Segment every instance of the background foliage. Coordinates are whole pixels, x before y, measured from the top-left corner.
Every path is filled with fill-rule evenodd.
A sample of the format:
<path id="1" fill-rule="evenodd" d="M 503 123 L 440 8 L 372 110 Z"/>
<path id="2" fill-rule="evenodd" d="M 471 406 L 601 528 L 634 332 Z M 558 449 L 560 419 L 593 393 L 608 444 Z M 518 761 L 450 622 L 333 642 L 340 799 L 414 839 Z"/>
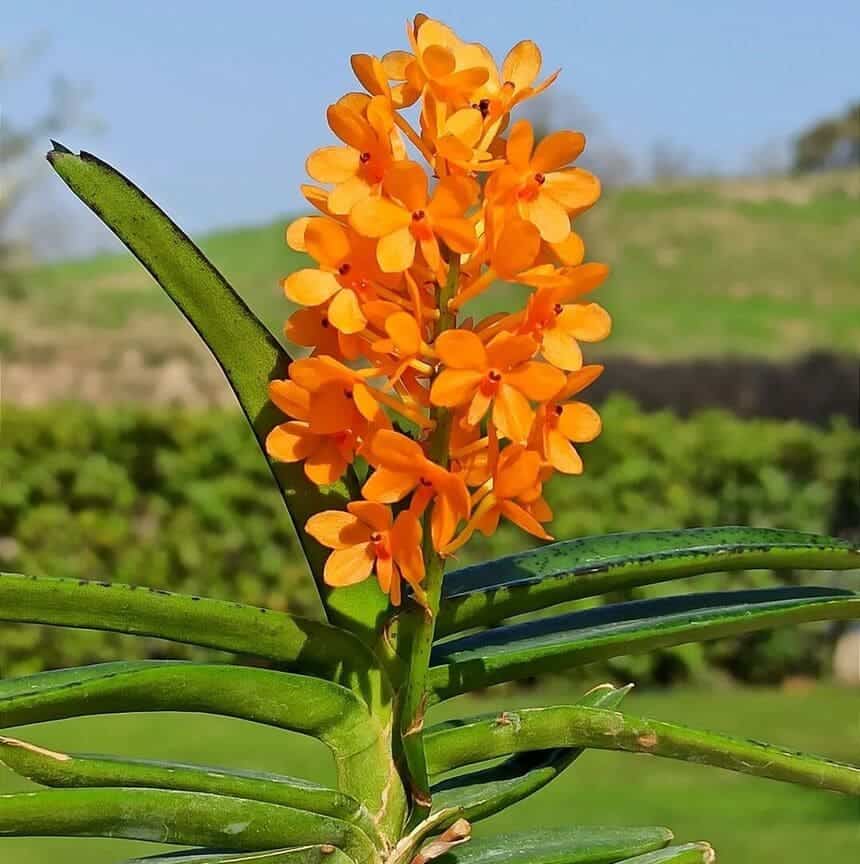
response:
<path id="1" fill-rule="evenodd" d="M 62 405 L 44 409 L 7 408 L 4 413 L 0 460 L 0 565 L 27 573 L 124 582 L 233 599 L 315 616 L 316 595 L 285 513 L 242 418 L 230 411 L 194 412 L 136 407 L 101 409 Z M 816 531 L 849 531 L 858 525 L 860 435 L 844 421 L 822 430 L 795 423 L 741 420 L 715 410 L 681 421 L 668 412 L 644 414 L 628 401 L 615 397 L 602 408 L 607 432 L 584 450 L 586 474 L 576 482 L 556 483 L 549 496 L 556 513 L 555 534 L 561 538 L 618 531 L 735 523 Z M 623 679 L 661 682 L 705 674 L 708 663 L 746 681 L 777 681 L 789 674 L 819 672 L 828 659 L 826 628 L 805 628 L 685 648 L 614 662 L 610 670 L 586 670 L 590 679 L 609 672 Z M 50 668 L 134 656 L 165 657 L 166 645 L 111 634 L 65 632 L 25 626 L 6 626 L 0 653 L 0 674 L 4 677 Z M 461 563 L 492 558 L 524 547 L 522 534 L 506 529 L 488 540 L 477 536 Z M 696 587 L 703 590 L 773 584 L 772 573 L 748 572 L 697 578 Z M 630 596 L 672 592 L 672 586 L 657 586 Z M 803 573 L 788 573 L 781 577 L 802 582 Z"/>

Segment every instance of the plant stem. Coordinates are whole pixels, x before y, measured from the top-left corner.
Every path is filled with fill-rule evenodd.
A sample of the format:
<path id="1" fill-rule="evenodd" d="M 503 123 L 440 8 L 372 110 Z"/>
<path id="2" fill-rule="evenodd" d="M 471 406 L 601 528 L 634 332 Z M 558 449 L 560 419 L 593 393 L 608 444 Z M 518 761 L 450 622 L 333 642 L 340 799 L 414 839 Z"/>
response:
<path id="1" fill-rule="evenodd" d="M 407 667 L 407 675 L 399 706 L 399 726 L 408 783 L 413 803 L 410 825 L 417 824 L 430 813 L 430 787 L 423 741 L 423 728 L 426 705 L 426 681 L 437 615 L 439 610 L 445 561 L 433 548 L 430 519 L 431 511 L 429 507 L 424 517 L 423 536 L 423 552 L 426 570 L 425 586 L 427 609 L 414 604 L 404 613 L 400 626 L 400 652 Z M 429 459 L 443 467 L 448 466 L 451 413 L 445 409 L 434 407 L 430 414 L 436 426 L 429 440 Z M 448 255 L 449 270 L 447 280 L 440 290 L 439 302 L 440 316 L 437 322 L 435 336 L 455 325 L 456 314 L 448 309 L 449 302 L 456 293 L 459 277 L 459 255 L 453 253 Z"/>

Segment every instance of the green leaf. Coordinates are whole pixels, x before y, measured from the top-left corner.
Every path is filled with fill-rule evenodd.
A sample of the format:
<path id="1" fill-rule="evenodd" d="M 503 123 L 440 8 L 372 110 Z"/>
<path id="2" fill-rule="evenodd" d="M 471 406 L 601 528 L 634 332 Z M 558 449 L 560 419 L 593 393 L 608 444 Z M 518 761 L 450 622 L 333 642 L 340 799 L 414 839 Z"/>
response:
<path id="1" fill-rule="evenodd" d="M 0 763 L 19 775 L 43 786 L 65 788 L 118 787 L 131 788 L 136 787 L 208 793 L 272 803 L 329 816 L 353 823 L 371 837 L 377 836 L 376 828 L 361 804 L 349 795 L 295 778 L 272 774 L 169 762 L 121 759 L 112 757 L 58 753 L 12 738 L 0 737 Z"/>
<path id="2" fill-rule="evenodd" d="M 34 675 L 0 682 L 0 728 L 74 717 L 140 711 L 182 711 L 228 716 L 282 728 L 315 737 L 327 744 L 334 754 L 339 788 L 362 802 L 387 828 L 400 822 L 405 805 L 401 784 L 391 781 L 396 775 L 384 730 L 359 697 L 345 688 L 324 680 L 277 671 L 235 666 L 162 661 L 140 661 L 131 663 L 111 663 Z"/>
<path id="3" fill-rule="evenodd" d="M 119 238 L 173 300 L 215 356 L 232 387 L 265 455 L 265 436 L 284 419 L 268 399 L 267 385 L 270 379 L 285 377 L 290 357 L 203 253 L 171 219 L 133 183 L 99 158 L 83 151 L 78 156 L 59 144 L 46 157 L 65 183 Z M 328 553 L 303 531 L 308 517 L 324 509 L 342 509 L 351 498 L 347 482 L 340 482 L 322 490 L 306 478 L 301 463 L 269 463 L 283 496 L 331 619 L 364 631 L 373 630 L 388 607 L 387 598 L 369 582 L 345 593 L 352 599 L 347 603 L 343 592 L 332 593 L 322 582 L 323 562 Z"/>
<path id="4" fill-rule="evenodd" d="M 714 864 L 716 857 L 713 849 L 708 843 L 698 842 L 676 846 L 671 846 L 664 849 L 627 859 L 618 864 Z"/>
<path id="5" fill-rule="evenodd" d="M 260 852 L 244 853 L 236 853 L 196 850 L 132 859 L 122 864 L 324 864 L 353 864 L 352 860 L 340 850 L 326 844 Z"/>
<path id="6" fill-rule="evenodd" d="M 261 657 L 306 673 L 315 673 L 339 682 L 361 693 L 369 704 L 389 698 L 387 693 L 370 692 L 370 673 L 377 660 L 358 638 L 337 627 L 259 607 L 123 584 L 0 573 L 0 620 L 96 629 L 165 639 L 224 651 Z"/>
<path id="7" fill-rule="evenodd" d="M 848 541 L 793 531 L 733 527 L 680 530 L 625 533 L 591 537 L 557 543 L 450 572 L 444 577 L 442 606 L 435 632 L 439 637 L 474 627 L 494 625 L 501 620 L 564 602 L 705 573 L 752 569 L 860 569 L 860 549 Z"/>
<path id="8" fill-rule="evenodd" d="M 267 803 L 208 794 L 147 789 L 67 789 L 0 795 L 0 823 L 4 836 L 113 837 L 189 846 L 203 846 L 236 851 L 270 850 L 289 846 L 329 844 L 340 849 L 357 864 L 368 864 L 376 859 L 376 852 L 363 833 L 348 823 L 329 817 Z"/>
<path id="9" fill-rule="evenodd" d="M 696 642 L 803 622 L 860 618 L 860 596 L 830 588 L 778 588 L 753 591 L 704 593 L 609 605 L 521 624 L 505 626 L 440 644 L 434 650 L 428 684 L 437 700 L 498 683 L 549 672 L 556 672 L 599 660 L 691 642 Z"/>
<path id="10" fill-rule="evenodd" d="M 860 796 L 860 767 L 785 750 L 762 743 L 600 709 L 569 705 L 506 712 L 501 716 L 489 716 L 445 724 L 427 730 L 425 737 L 428 764 L 435 774 L 515 753 L 550 747 L 581 747 L 642 753 L 709 765 L 746 774 Z"/>
<path id="11" fill-rule="evenodd" d="M 629 828 L 582 826 L 568 826 L 562 829 L 533 831 L 495 836 L 491 838 L 475 838 L 438 858 L 436 864 L 488 864 L 498 862 L 506 864 L 610 864 L 631 856 L 665 847 L 673 838 L 672 832 L 665 828 Z"/>
<path id="12" fill-rule="evenodd" d="M 466 774 L 436 784 L 432 789 L 434 813 L 450 809 L 452 813 L 445 825 L 461 817 L 474 822 L 488 817 L 524 799 L 545 786 L 558 776 L 584 752 L 584 748 L 555 748 L 521 753 L 492 768 Z M 583 706 L 611 709 L 617 707 L 633 686 L 617 688 L 610 684 L 597 686 L 586 694 L 576 703 Z"/>

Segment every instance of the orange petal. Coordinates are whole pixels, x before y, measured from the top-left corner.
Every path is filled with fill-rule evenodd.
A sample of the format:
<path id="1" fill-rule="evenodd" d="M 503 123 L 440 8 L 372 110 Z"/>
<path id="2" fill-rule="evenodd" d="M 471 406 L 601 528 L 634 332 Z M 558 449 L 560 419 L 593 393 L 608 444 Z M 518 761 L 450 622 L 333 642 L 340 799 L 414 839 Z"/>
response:
<path id="1" fill-rule="evenodd" d="M 296 251 L 302 252 L 306 251 L 304 239 L 305 230 L 310 222 L 312 217 L 305 216 L 292 221 L 287 228 L 286 233 L 286 241 L 288 246 L 292 249 Z"/>
<path id="2" fill-rule="evenodd" d="M 347 506 L 348 510 L 365 524 L 370 526 L 374 531 L 386 531 L 392 526 L 392 516 L 389 508 L 379 503 L 371 501 L 352 501 Z"/>
<path id="3" fill-rule="evenodd" d="M 462 176 L 455 176 L 449 175 L 439 181 L 434 191 L 428 207 L 429 212 L 435 217 L 444 216 L 460 216 L 476 202 L 480 191 L 480 186 L 473 178 Z"/>
<path id="4" fill-rule="evenodd" d="M 431 516 L 431 536 L 434 549 L 441 552 L 452 540 L 458 524 L 458 520 L 448 499 L 443 496 L 438 496 L 434 504 Z"/>
<path id="5" fill-rule="evenodd" d="M 483 370 L 487 368 L 489 362 L 485 348 L 479 337 L 473 331 L 455 329 L 445 331 L 436 339 L 435 347 L 439 357 L 443 364 L 452 369 L 462 369 Z"/>
<path id="6" fill-rule="evenodd" d="M 414 587 L 421 584 L 425 577 L 425 567 L 421 548 L 422 530 L 419 520 L 410 511 L 406 510 L 397 515 L 391 533 L 391 539 L 394 557 L 405 579 Z"/>
<path id="7" fill-rule="evenodd" d="M 310 432 L 306 423 L 298 421 L 291 421 L 273 428 L 266 438 L 266 452 L 275 460 L 285 462 L 296 462 L 307 458 L 317 448 L 319 441 L 318 437 Z"/>
<path id="8" fill-rule="evenodd" d="M 416 483 L 422 464 L 427 461 L 420 444 L 407 436 L 392 430 L 381 430 L 375 434 L 371 443 L 371 461 L 375 464 L 383 465 L 391 470 L 402 473 L 412 473 Z"/>
<path id="9" fill-rule="evenodd" d="M 564 207 L 542 190 L 534 200 L 520 203 L 521 213 L 536 226 L 542 238 L 549 243 L 559 243 L 565 240 L 570 232 L 570 218 Z"/>
<path id="10" fill-rule="evenodd" d="M 538 46 L 532 40 L 523 40 L 513 47 L 503 61 L 501 76 L 501 80 L 505 82 L 511 81 L 517 91 L 531 86 L 539 74 L 542 61 L 541 53 Z"/>
<path id="11" fill-rule="evenodd" d="M 536 361 L 529 361 L 504 374 L 504 382 L 514 387 L 530 400 L 542 402 L 550 399 L 554 396 L 564 387 L 566 380 L 565 374 L 550 365 Z"/>
<path id="12" fill-rule="evenodd" d="M 476 426 L 485 416 L 490 406 L 492 400 L 492 396 L 485 394 L 479 386 L 475 391 L 469 406 L 465 419 L 465 424 L 469 426 Z"/>
<path id="13" fill-rule="evenodd" d="M 551 133 L 539 142 L 532 157 L 530 165 L 532 171 L 545 174 L 556 171 L 566 166 L 576 159 L 582 152 L 585 146 L 585 137 L 579 132 L 564 130 Z"/>
<path id="14" fill-rule="evenodd" d="M 581 265 L 563 269 L 565 278 L 564 288 L 557 297 L 557 302 L 562 302 L 572 300 L 592 291 L 604 282 L 609 274 L 609 268 L 604 264 L 591 262 Z"/>
<path id="15" fill-rule="evenodd" d="M 405 80 L 407 76 L 406 70 L 410 63 L 414 62 L 414 55 L 409 52 L 400 50 L 394 50 L 385 54 L 381 59 L 382 66 L 388 78 L 394 80 Z"/>
<path id="16" fill-rule="evenodd" d="M 403 499 L 407 494 L 413 490 L 420 479 L 412 472 L 402 473 L 383 467 L 378 467 L 362 487 L 362 494 L 369 500 L 387 504 L 395 503 Z"/>
<path id="17" fill-rule="evenodd" d="M 415 239 L 408 227 L 403 227 L 388 234 L 380 239 L 377 248 L 377 261 L 381 270 L 385 273 L 402 273 L 412 266 L 415 259 Z"/>
<path id="18" fill-rule="evenodd" d="M 552 536 L 546 532 L 539 522 L 527 511 L 522 507 L 509 500 L 506 500 L 501 503 L 501 510 L 503 515 L 523 530 L 541 539 L 548 540 L 553 540 Z"/>
<path id="19" fill-rule="evenodd" d="M 330 127 L 336 136 L 346 144 L 360 153 L 374 148 L 376 144 L 376 137 L 366 120 L 346 104 L 340 102 L 327 108 L 327 119 Z"/>
<path id="20" fill-rule="evenodd" d="M 494 246 L 492 260 L 493 267 L 502 278 L 511 279 L 530 266 L 535 260 L 540 249 L 541 238 L 537 227 L 530 222 L 517 217 L 506 221 Z"/>
<path id="21" fill-rule="evenodd" d="M 559 326 L 544 329 L 541 346 L 541 352 L 547 361 L 560 369 L 571 371 L 578 370 L 582 365 L 583 359 L 581 350 L 576 340 L 566 331 Z"/>
<path id="22" fill-rule="evenodd" d="M 432 404 L 444 407 L 453 407 L 463 404 L 471 399 L 483 376 L 481 372 L 468 369 L 444 369 L 434 380 L 431 388 L 430 397 Z"/>
<path id="23" fill-rule="evenodd" d="M 421 53 L 421 62 L 430 77 L 435 78 L 439 78 L 450 74 L 454 71 L 456 62 L 453 53 L 441 45 L 430 45 Z"/>
<path id="24" fill-rule="evenodd" d="M 315 260 L 331 269 L 335 269 L 343 260 L 349 256 L 351 249 L 349 235 L 344 227 L 330 219 L 322 217 L 315 217 L 309 220 L 304 232 L 304 243 L 307 251 Z"/>
<path id="25" fill-rule="evenodd" d="M 374 190 L 362 177 L 354 176 L 336 185 L 328 197 L 327 204 L 330 212 L 338 216 L 344 216 L 349 215 L 358 202 L 368 198 Z"/>
<path id="26" fill-rule="evenodd" d="M 354 205 L 350 213 L 350 224 L 358 233 L 370 238 L 379 238 L 398 230 L 409 225 L 411 220 L 410 213 L 398 204 L 383 198 L 369 197 Z"/>
<path id="27" fill-rule="evenodd" d="M 506 332 L 502 332 L 491 340 L 486 349 L 488 365 L 495 368 L 504 369 L 510 369 L 520 365 L 534 356 L 539 346 L 529 335 L 516 335 Z"/>
<path id="28" fill-rule="evenodd" d="M 564 265 L 573 266 L 581 264 L 584 258 L 585 252 L 585 247 L 582 238 L 572 230 L 565 240 L 556 244 L 551 244 L 552 251 Z"/>
<path id="29" fill-rule="evenodd" d="M 341 146 L 328 146 L 316 150 L 311 153 L 306 162 L 306 171 L 313 179 L 323 183 L 340 183 L 355 175 L 358 171 L 360 166 L 360 153 L 353 148 Z"/>
<path id="30" fill-rule="evenodd" d="M 360 333 L 365 327 L 367 322 L 361 310 L 357 295 L 350 289 L 342 289 L 335 296 L 328 309 L 328 317 L 332 325 L 339 331 L 346 334 Z"/>
<path id="31" fill-rule="evenodd" d="M 268 389 L 270 400 L 282 411 L 289 416 L 302 420 L 307 420 L 310 408 L 310 393 L 290 380 L 271 380 Z"/>
<path id="32" fill-rule="evenodd" d="M 292 301 L 298 304 L 308 306 L 315 306 L 324 302 L 340 289 L 340 285 L 332 273 L 315 269 L 302 269 L 291 274 L 283 281 L 283 288 L 286 296 Z"/>
<path id="33" fill-rule="evenodd" d="M 426 173 L 418 163 L 410 160 L 404 160 L 393 165 L 387 170 L 383 182 L 383 191 L 392 198 L 399 200 L 408 211 L 412 212 L 423 208 L 427 205 L 428 189 L 428 179 Z"/>
<path id="34" fill-rule="evenodd" d="M 582 460 L 571 442 L 557 429 L 549 429 L 546 435 L 545 441 L 546 457 L 558 471 L 568 474 L 579 475 L 583 470 Z"/>
<path id="35" fill-rule="evenodd" d="M 592 365 L 583 366 L 580 370 L 572 372 L 567 379 L 566 385 L 563 391 L 565 398 L 575 395 L 583 390 L 600 377 L 605 368 L 600 364 L 590 364 Z"/>
<path id="36" fill-rule="evenodd" d="M 340 382 L 329 382 L 322 386 L 311 396 L 310 403 L 309 421 L 311 430 L 318 435 L 329 435 L 349 429 L 354 415 L 352 398 Z"/>
<path id="37" fill-rule="evenodd" d="M 350 59 L 352 69 L 356 77 L 369 93 L 373 95 L 384 94 L 388 92 L 388 83 L 382 63 L 376 57 L 366 54 L 353 54 Z"/>
<path id="38" fill-rule="evenodd" d="M 432 224 L 435 232 L 451 250 L 461 254 L 473 252 L 478 243 L 473 222 L 465 218 L 447 217 L 437 217 Z"/>
<path id="39" fill-rule="evenodd" d="M 510 445 L 501 452 L 494 482 L 493 494 L 500 498 L 512 498 L 520 495 L 536 485 L 541 465 L 541 459 L 539 454 L 532 450 L 525 450 L 521 445 Z"/>
<path id="40" fill-rule="evenodd" d="M 342 450 L 332 438 L 323 438 L 318 446 L 305 462 L 304 470 L 308 478 L 318 486 L 324 486 L 337 482 L 343 474 L 349 462 Z"/>
<path id="41" fill-rule="evenodd" d="M 368 542 L 332 552 L 326 562 L 324 569 L 324 580 L 326 584 L 335 587 L 344 587 L 364 581 L 372 572 L 375 561 L 374 549 L 373 544 Z"/>
<path id="42" fill-rule="evenodd" d="M 356 381 L 353 386 L 353 397 L 355 405 L 362 417 L 369 421 L 378 422 L 385 416 L 379 404 L 371 390 L 362 382 Z"/>
<path id="43" fill-rule="evenodd" d="M 503 381 L 499 387 L 493 406 L 492 421 L 500 435 L 516 443 L 524 443 L 528 438 L 534 418 L 534 412 L 525 396 L 517 389 L 507 384 Z"/>
<path id="44" fill-rule="evenodd" d="M 394 345 L 403 356 L 415 356 L 421 349 L 421 333 L 417 322 L 413 316 L 406 312 L 397 312 L 386 319 L 384 326 Z"/>
<path id="45" fill-rule="evenodd" d="M 560 203 L 568 212 L 591 206 L 597 201 L 601 193 L 601 187 L 599 179 L 594 175 L 582 169 L 574 168 L 568 170 L 555 172 L 547 174 L 543 188 L 544 192 Z"/>
<path id="46" fill-rule="evenodd" d="M 448 118 L 445 128 L 446 134 L 453 135 L 470 148 L 475 146 L 480 138 L 483 128 L 483 116 L 479 110 L 471 107 L 458 110 Z"/>
<path id="47" fill-rule="evenodd" d="M 611 318 L 603 307 L 595 303 L 575 304 L 565 306 L 563 310 L 557 319 L 557 325 L 575 338 L 582 341 L 589 342 L 599 341 L 607 337 L 611 330 Z"/>
<path id="48" fill-rule="evenodd" d="M 590 406 L 582 402 L 573 402 L 563 405 L 558 421 L 558 429 L 566 438 L 576 442 L 586 442 L 594 440 L 601 432 L 602 422 L 598 412 Z"/>
<path id="49" fill-rule="evenodd" d="M 371 532 L 369 527 L 365 525 L 354 515 L 348 512 L 330 510 L 320 512 L 309 518 L 305 526 L 305 531 L 322 545 L 335 549 L 342 549 L 368 541 Z"/>
<path id="50" fill-rule="evenodd" d="M 509 163 L 516 168 L 525 170 L 529 164 L 534 143 L 534 136 L 531 124 L 528 120 L 523 119 L 514 123 L 510 130 L 506 147 L 506 157 Z"/>

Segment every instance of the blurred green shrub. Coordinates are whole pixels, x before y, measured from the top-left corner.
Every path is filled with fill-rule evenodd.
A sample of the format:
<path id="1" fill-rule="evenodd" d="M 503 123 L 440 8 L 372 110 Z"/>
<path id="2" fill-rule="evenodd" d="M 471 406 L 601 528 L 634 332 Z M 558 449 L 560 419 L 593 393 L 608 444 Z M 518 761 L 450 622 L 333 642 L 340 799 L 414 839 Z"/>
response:
<path id="1" fill-rule="evenodd" d="M 0 429 L 0 568 L 37 574 L 133 583 L 191 593 L 201 593 L 316 616 L 316 593 L 306 573 L 287 514 L 266 476 L 268 470 L 240 416 L 220 410 L 195 413 L 134 407 L 103 409 L 60 405 L 39 409 L 5 408 Z M 860 462 L 860 433 L 841 422 L 824 431 L 795 423 L 742 421 L 722 412 L 706 412 L 684 421 L 668 413 L 643 413 L 627 400 L 615 397 L 603 407 L 605 434 L 585 449 L 586 475 L 554 482 L 548 493 L 557 517 L 552 527 L 557 538 L 619 531 L 738 523 L 826 532 L 840 522 L 836 509 L 860 513 L 860 484 L 853 482 Z M 666 682 L 703 674 L 715 665 L 746 681 L 775 681 L 787 674 L 819 672 L 827 655 L 827 634 L 807 627 L 778 637 L 767 634 L 616 661 L 601 673 L 642 681 Z M 3 625 L 0 643 L 0 674 L 4 677 L 55 667 L 124 657 L 168 655 L 160 643 L 108 634 L 65 632 L 40 627 Z M 476 539 L 461 564 L 528 546 L 521 533 L 506 528 L 490 540 Z M 746 572 L 697 578 L 696 589 L 747 587 L 773 583 L 772 573 Z M 684 591 L 684 582 L 648 589 L 651 594 Z M 780 578 L 802 582 L 803 573 L 788 573 Z M 644 589 L 614 599 L 646 596 Z"/>

